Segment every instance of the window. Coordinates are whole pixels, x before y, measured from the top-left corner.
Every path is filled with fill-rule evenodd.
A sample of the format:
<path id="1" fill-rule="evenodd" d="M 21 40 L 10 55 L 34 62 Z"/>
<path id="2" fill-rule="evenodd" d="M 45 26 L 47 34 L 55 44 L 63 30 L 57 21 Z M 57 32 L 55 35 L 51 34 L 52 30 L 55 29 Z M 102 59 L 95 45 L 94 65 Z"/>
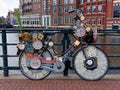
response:
<path id="1" fill-rule="evenodd" d="M 73 24 L 73 20 L 74 16 L 70 16 L 70 24 Z"/>
<path id="2" fill-rule="evenodd" d="M 97 0 L 92 0 L 94 2 Z"/>
<path id="3" fill-rule="evenodd" d="M 92 18 L 92 24 L 95 24 L 95 18 Z"/>
<path id="4" fill-rule="evenodd" d="M 90 24 L 90 20 L 91 19 L 87 18 L 86 23 L 87 24 L 89 25 Z"/>
<path id="5" fill-rule="evenodd" d="M 96 6 L 92 6 L 92 13 L 96 13 Z"/>
<path id="6" fill-rule="evenodd" d="M 50 26 L 50 19 L 51 18 L 47 17 L 47 26 Z"/>
<path id="7" fill-rule="evenodd" d="M 58 4 L 62 4 L 62 0 L 58 0 Z"/>
<path id="8" fill-rule="evenodd" d="M 98 24 L 102 24 L 102 20 L 99 16 L 98 20 Z"/>
<path id="9" fill-rule="evenodd" d="M 25 23 L 25 21 L 22 21 L 23 26 Z"/>
<path id="10" fill-rule="evenodd" d="M 36 4 L 32 6 L 34 7 L 33 8 L 40 8 L 40 4 Z M 32 8 L 33 7 L 29 6 L 28 8 Z"/>
<path id="11" fill-rule="evenodd" d="M 28 26 L 29 25 L 29 21 L 27 21 Z"/>
<path id="12" fill-rule="evenodd" d="M 65 6 L 64 9 L 64 13 L 68 13 L 68 6 Z"/>
<path id="13" fill-rule="evenodd" d="M 74 10 L 74 6 L 70 6 L 69 10 L 70 9 L 69 11 L 73 11 Z"/>
<path id="14" fill-rule="evenodd" d="M 98 5 L 98 12 L 102 12 L 102 5 Z"/>
<path id="15" fill-rule="evenodd" d="M 54 16 L 53 19 L 53 23 L 56 24 L 57 24 L 57 16 Z"/>
<path id="16" fill-rule="evenodd" d="M 42 18 L 43 20 L 42 25 L 46 26 L 50 26 L 51 25 L 50 22 L 50 16 L 48 15 L 43 15 Z"/>
<path id="17" fill-rule="evenodd" d="M 113 17 L 115 18 L 119 18 L 120 16 L 120 6 L 114 6 Z"/>
<path id="18" fill-rule="evenodd" d="M 34 14 L 40 14 L 40 12 L 38 11 L 34 11 Z"/>
<path id="19" fill-rule="evenodd" d="M 55 5 L 53 8 L 53 13 L 56 13 L 57 11 L 57 7 Z"/>
<path id="20" fill-rule="evenodd" d="M 90 2 L 90 0 L 87 0 L 87 2 Z"/>
<path id="21" fill-rule="evenodd" d="M 74 0 L 70 0 L 70 4 L 74 4 Z"/>
<path id="22" fill-rule="evenodd" d="M 83 4 L 84 2 L 84 0 L 80 0 L 80 3 Z"/>
<path id="23" fill-rule="evenodd" d="M 62 6 L 58 6 L 58 13 L 61 14 L 62 14 Z"/>
<path id="24" fill-rule="evenodd" d="M 112 27 L 112 29 L 119 29 L 119 25 L 117 24 L 113 24 Z"/>
<path id="25" fill-rule="evenodd" d="M 64 24 L 68 24 L 68 16 L 65 16 L 64 19 Z"/>
<path id="26" fill-rule="evenodd" d="M 64 4 L 68 4 L 68 0 L 64 0 Z"/>
<path id="27" fill-rule="evenodd" d="M 88 6 L 87 9 L 87 14 L 90 14 L 90 6 Z"/>
<path id="28" fill-rule="evenodd" d="M 46 27 L 46 17 L 44 17 L 44 24 Z"/>
<path id="29" fill-rule="evenodd" d="M 46 1 L 43 2 L 43 6 L 46 10 Z"/>
<path id="30" fill-rule="evenodd" d="M 58 16 L 58 24 L 62 24 L 63 22 L 63 21 L 62 18 L 63 20 L 62 16 Z"/>
<path id="31" fill-rule="evenodd" d="M 53 4 L 56 5 L 57 4 L 57 0 L 53 0 Z"/>

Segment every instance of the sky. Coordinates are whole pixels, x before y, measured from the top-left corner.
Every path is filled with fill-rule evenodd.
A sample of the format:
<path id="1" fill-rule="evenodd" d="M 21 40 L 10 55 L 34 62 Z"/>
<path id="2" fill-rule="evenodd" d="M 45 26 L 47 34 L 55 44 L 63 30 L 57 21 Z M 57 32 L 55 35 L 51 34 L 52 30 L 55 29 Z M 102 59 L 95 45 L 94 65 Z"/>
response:
<path id="1" fill-rule="evenodd" d="M 19 6 L 19 0 L 0 0 L 0 18 L 2 16 L 6 17 L 8 12 L 9 11 L 14 11 L 14 8 L 18 8 Z"/>

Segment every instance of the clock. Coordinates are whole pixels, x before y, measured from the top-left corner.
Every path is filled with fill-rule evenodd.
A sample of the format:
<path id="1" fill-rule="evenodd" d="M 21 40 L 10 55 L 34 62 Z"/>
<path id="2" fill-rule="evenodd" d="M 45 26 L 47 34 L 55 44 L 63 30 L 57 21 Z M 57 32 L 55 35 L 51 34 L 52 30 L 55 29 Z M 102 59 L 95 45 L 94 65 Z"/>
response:
<path id="1" fill-rule="evenodd" d="M 39 50 L 43 47 L 43 43 L 41 41 L 37 40 L 32 43 L 34 44 L 32 44 L 34 49 Z"/>

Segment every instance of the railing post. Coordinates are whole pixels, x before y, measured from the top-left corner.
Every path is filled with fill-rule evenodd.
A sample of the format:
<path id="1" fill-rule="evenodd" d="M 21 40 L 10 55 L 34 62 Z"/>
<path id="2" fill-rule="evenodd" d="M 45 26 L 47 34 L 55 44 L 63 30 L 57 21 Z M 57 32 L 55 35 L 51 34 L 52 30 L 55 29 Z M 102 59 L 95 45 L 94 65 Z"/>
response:
<path id="1" fill-rule="evenodd" d="M 70 40 L 68 34 L 69 33 L 68 30 L 64 30 L 63 33 L 64 31 L 64 35 L 62 41 L 63 51 L 61 52 L 64 52 L 68 49 L 70 44 Z M 67 59 L 68 60 L 64 61 L 65 67 L 63 74 L 64 76 L 68 76 L 68 71 L 70 67 L 70 61 Z"/>
<path id="2" fill-rule="evenodd" d="M 7 51 L 7 47 L 6 42 L 7 44 L 6 40 L 7 42 L 6 33 L 5 29 L 2 29 L 2 41 L 3 55 L 3 73 L 5 77 L 8 77 L 9 75 L 8 68 L 8 64 Z"/>
<path id="3" fill-rule="evenodd" d="M 64 35 L 62 39 L 62 50 L 63 48 L 62 52 L 63 52 L 68 49 L 70 44 L 70 40 L 68 35 L 68 31 L 64 31 Z"/>

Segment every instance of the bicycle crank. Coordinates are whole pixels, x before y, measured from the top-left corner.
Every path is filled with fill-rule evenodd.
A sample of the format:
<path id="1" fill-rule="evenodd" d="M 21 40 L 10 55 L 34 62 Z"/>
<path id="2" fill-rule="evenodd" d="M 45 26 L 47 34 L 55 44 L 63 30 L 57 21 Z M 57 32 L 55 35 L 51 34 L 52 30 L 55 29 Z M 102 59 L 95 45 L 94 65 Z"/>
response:
<path id="1" fill-rule="evenodd" d="M 55 62 L 57 63 L 54 63 L 53 69 L 54 67 L 55 72 L 63 72 L 63 71 L 65 68 L 65 66 L 63 62 L 59 61 Z"/>
<path id="2" fill-rule="evenodd" d="M 53 72 L 63 72 L 63 71 L 65 68 L 65 66 L 63 62 L 59 61 L 58 60 L 55 64 L 54 62 L 53 68 L 45 66 L 41 66 L 42 69 Z"/>

